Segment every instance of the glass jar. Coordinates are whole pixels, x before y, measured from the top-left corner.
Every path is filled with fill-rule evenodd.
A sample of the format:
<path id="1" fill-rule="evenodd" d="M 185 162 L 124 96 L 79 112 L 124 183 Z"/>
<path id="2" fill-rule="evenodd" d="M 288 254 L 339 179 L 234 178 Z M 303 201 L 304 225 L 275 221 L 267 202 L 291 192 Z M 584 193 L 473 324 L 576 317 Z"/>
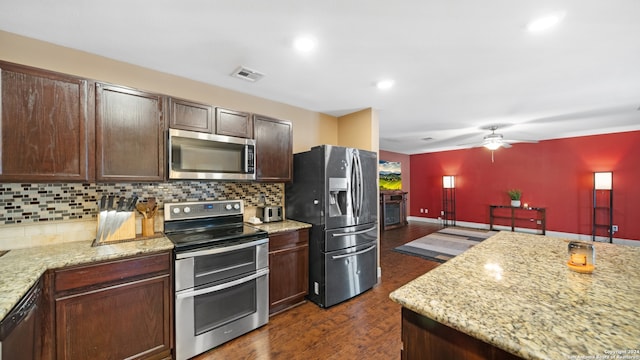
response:
<path id="1" fill-rule="evenodd" d="M 571 241 L 568 245 L 569 260 L 567 264 L 570 270 L 582 273 L 592 273 L 595 268 L 595 251 L 593 244 L 584 242 L 575 241 Z"/>

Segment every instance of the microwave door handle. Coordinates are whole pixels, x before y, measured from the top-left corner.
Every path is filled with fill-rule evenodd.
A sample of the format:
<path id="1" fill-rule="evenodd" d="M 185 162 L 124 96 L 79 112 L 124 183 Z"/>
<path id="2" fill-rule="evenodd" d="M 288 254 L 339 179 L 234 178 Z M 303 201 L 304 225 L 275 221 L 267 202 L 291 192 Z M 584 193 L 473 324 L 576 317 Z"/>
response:
<path id="1" fill-rule="evenodd" d="M 245 145 L 244 148 L 244 172 L 247 173 L 249 172 L 249 145 Z"/>
<path id="2" fill-rule="evenodd" d="M 263 276 L 267 275 L 270 271 L 267 269 L 262 269 L 254 274 L 226 283 L 202 289 L 180 293 L 176 293 L 176 298 L 186 298 L 198 296 L 204 294 L 216 292 L 242 284 L 256 279 Z"/>

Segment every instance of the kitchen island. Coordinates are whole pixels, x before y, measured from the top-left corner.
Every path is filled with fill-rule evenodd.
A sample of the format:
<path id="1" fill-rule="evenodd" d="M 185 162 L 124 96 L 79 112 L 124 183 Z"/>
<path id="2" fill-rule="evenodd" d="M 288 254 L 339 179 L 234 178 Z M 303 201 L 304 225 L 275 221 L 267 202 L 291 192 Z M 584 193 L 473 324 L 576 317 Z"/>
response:
<path id="1" fill-rule="evenodd" d="M 474 346 L 480 349 L 472 358 L 577 359 L 640 359 L 640 248 L 595 242 L 596 264 L 594 274 L 581 274 L 568 269 L 567 240 L 538 235 L 506 232 L 501 232 L 391 293 L 390 298 L 403 306 L 403 359 L 412 359 L 411 351 L 420 351 L 424 360 L 442 349 L 441 339 L 451 348 L 459 348 L 462 354 L 469 354 Z M 416 336 L 416 323 L 423 333 Z"/>

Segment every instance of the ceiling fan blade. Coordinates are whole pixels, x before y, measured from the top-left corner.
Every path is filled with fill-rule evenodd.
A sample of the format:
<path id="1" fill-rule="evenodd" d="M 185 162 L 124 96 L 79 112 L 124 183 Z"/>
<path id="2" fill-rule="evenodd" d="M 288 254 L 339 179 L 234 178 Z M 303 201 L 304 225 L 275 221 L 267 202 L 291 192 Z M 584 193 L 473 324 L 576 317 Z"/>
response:
<path id="1" fill-rule="evenodd" d="M 510 148 L 513 146 L 511 145 L 507 142 L 503 142 L 501 146 L 504 148 Z"/>
<path id="2" fill-rule="evenodd" d="M 503 140 L 503 142 L 512 144 L 517 143 L 538 143 L 538 141 L 537 140 L 533 140 L 515 139 L 511 139 L 507 140 Z"/>

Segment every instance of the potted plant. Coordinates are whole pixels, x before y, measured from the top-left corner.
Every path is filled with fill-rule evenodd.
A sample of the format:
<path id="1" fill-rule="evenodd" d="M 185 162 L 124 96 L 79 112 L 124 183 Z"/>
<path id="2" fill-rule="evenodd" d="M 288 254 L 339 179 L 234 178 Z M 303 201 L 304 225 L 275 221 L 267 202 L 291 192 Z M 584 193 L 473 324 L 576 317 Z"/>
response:
<path id="1" fill-rule="evenodd" d="M 521 199 L 522 191 L 519 189 L 511 189 L 507 191 L 507 192 L 511 200 L 511 206 L 516 207 L 520 207 L 521 205 Z"/>

